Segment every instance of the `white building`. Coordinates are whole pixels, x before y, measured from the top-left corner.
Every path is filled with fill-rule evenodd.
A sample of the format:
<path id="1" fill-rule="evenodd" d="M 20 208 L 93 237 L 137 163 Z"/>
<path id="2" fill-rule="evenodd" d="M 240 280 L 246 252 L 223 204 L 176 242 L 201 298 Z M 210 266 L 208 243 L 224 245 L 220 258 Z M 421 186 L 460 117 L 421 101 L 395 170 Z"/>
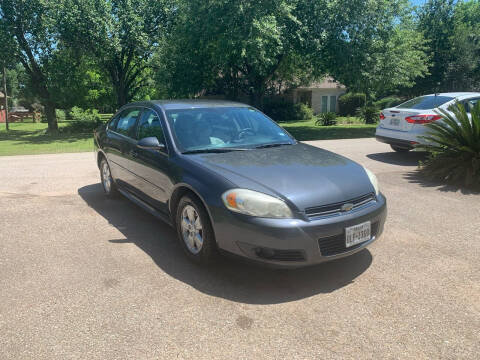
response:
<path id="1" fill-rule="evenodd" d="M 338 98 L 346 92 L 346 87 L 343 85 L 337 82 L 330 77 L 326 77 L 322 82 L 315 82 L 307 86 L 297 88 L 292 90 L 293 102 L 296 103 L 304 103 L 308 105 L 313 109 L 315 114 L 326 112 L 338 112 Z"/>

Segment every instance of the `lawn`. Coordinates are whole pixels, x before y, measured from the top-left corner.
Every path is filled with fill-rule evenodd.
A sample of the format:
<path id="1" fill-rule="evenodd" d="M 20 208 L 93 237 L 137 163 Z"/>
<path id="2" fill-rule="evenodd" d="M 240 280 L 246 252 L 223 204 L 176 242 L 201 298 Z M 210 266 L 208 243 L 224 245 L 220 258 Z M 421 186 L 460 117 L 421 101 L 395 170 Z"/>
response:
<path id="1" fill-rule="evenodd" d="M 93 137 L 91 132 L 81 133 L 66 133 L 61 131 L 57 134 L 49 134 L 46 132 L 47 124 L 43 123 L 36 123 L 27 122 L 23 123 L 11 123 L 8 134 L 5 129 L 5 124 L 0 124 L 0 156 L 74 152 L 84 152 L 93 150 Z M 375 132 L 376 125 L 367 125 L 359 123 L 358 118 L 338 118 L 339 125 L 326 127 L 315 125 L 315 120 L 294 122 L 288 122 L 279 124 L 300 141 L 314 140 L 339 139 L 373 137 Z M 69 122 L 60 122 L 58 127 L 62 128 Z"/>
<path id="2" fill-rule="evenodd" d="M 315 125 L 315 120 L 281 123 L 280 125 L 283 127 L 298 140 L 303 141 L 315 140 L 338 139 L 361 138 L 373 137 L 375 133 L 376 124 L 367 125 L 359 123 L 353 118 L 339 118 L 338 121 L 339 124 L 334 126 L 319 126 Z M 353 124 L 348 124 L 348 122 L 357 122 Z"/>
<path id="3" fill-rule="evenodd" d="M 74 134 L 68 133 L 49 134 L 46 132 L 47 124 L 43 123 L 26 123 L 13 123 L 9 124 L 10 130 L 8 133 L 5 129 L 5 124 L 0 124 L 0 156 L 54 153 L 77 152 L 93 151 L 93 133 Z M 59 127 L 63 127 L 68 123 L 60 122 Z"/>

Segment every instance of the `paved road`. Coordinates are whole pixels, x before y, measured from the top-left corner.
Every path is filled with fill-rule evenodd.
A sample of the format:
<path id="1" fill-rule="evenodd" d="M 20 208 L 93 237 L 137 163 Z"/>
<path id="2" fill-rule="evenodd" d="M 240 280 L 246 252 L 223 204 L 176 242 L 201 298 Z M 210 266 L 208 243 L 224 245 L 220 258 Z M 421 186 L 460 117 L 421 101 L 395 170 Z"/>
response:
<path id="1" fill-rule="evenodd" d="M 255 359 L 370 358 L 397 359 L 478 358 L 480 351 L 480 196 L 423 183 L 412 174 L 421 154 L 400 155 L 390 152 L 388 147 L 371 139 L 353 140 L 323 141 L 314 143 L 350 157 L 374 170 L 389 201 L 389 216 L 383 238 L 368 249 L 349 258 L 315 267 L 293 271 L 273 271 L 227 259 L 211 269 L 198 268 L 185 260 L 172 230 L 124 199 L 108 200 L 103 198 L 92 153 L 9 157 L 0 157 L 0 359 L 150 359 L 154 358 L 203 359 Z"/>

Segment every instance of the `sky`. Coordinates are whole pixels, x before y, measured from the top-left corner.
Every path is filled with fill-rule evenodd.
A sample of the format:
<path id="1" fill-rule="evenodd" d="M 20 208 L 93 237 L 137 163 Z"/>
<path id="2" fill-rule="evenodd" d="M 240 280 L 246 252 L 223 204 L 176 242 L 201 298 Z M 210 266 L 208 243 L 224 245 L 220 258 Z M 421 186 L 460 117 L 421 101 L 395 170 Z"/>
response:
<path id="1" fill-rule="evenodd" d="M 425 0 L 411 0 L 411 3 L 414 5 L 422 5 L 427 1 Z"/>

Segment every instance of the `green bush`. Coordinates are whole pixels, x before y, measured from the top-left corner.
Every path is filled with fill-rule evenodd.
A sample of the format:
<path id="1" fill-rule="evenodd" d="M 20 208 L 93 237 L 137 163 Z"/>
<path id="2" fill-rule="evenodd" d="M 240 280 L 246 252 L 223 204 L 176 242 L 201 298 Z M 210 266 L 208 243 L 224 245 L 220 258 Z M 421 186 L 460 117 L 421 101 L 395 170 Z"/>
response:
<path id="1" fill-rule="evenodd" d="M 394 107 L 404 102 L 404 101 L 405 100 L 398 96 L 391 96 L 380 99 L 373 104 L 378 108 L 381 109 L 385 109 L 389 108 Z"/>
<path id="2" fill-rule="evenodd" d="M 338 99 L 339 105 L 339 116 L 351 116 L 355 115 L 357 109 L 365 106 L 366 102 L 366 98 L 365 94 L 361 93 L 348 93 L 343 95 Z"/>
<path id="3" fill-rule="evenodd" d="M 57 121 L 65 121 L 66 119 L 66 114 L 65 110 L 61 109 L 57 109 L 55 110 L 56 114 Z"/>
<path id="4" fill-rule="evenodd" d="M 480 102 L 477 102 L 476 106 L 471 110 L 471 120 L 462 104 L 457 104 L 451 107 L 450 111 L 454 112 L 454 116 L 441 109 L 442 121 L 437 121 L 430 123 L 424 125 L 430 130 L 423 138 L 430 143 L 427 145 L 419 145 L 418 148 L 425 150 L 429 153 L 427 160 L 420 165 L 420 169 L 427 177 L 447 182 L 452 184 L 465 186 L 480 189 Z"/>
<path id="5" fill-rule="evenodd" d="M 104 123 L 103 122 L 99 113 L 96 109 L 90 109 L 84 110 L 78 107 L 73 107 L 70 111 L 69 116 L 72 120 L 67 126 L 63 128 L 63 131 L 68 132 L 77 133 L 88 132 L 92 131 L 100 125 Z"/>
<path id="6" fill-rule="evenodd" d="M 334 125 L 338 122 L 336 120 L 337 116 L 336 113 L 332 112 L 325 112 L 327 113 L 322 113 L 318 115 L 318 119 L 315 123 L 316 125 L 320 126 L 329 126 Z"/>
<path id="7" fill-rule="evenodd" d="M 295 120 L 310 120 L 314 117 L 313 109 L 307 105 L 302 103 L 298 104 L 295 104 L 294 106 Z"/>
<path id="8" fill-rule="evenodd" d="M 380 112 L 377 107 L 376 107 L 372 105 L 368 105 L 370 106 L 365 106 L 357 109 L 356 114 L 356 116 L 362 119 L 365 123 L 366 124 L 375 124 L 379 119 Z"/>
<path id="9" fill-rule="evenodd" d="M 69 114 L 70 118 L 74 121 L 96 122 L 97 122 L 101 121 L 101 117 L 97 109 L 91 109 L 83 110 L 82 108 L 78 107 L 74 107 L 70 110 Z"/>
<path id="10" fill-rule="evenodd" d="M 291 102 L 284 99 L 278 98 L 273 98 L 265 100 L 263 108 L 264 113 L 266 114 L 274 120 L 278 122 L 296 121 L 303 120 L 309 120 L 313 118 L 313 110 L 305 104 L 294 104 Z"/>

